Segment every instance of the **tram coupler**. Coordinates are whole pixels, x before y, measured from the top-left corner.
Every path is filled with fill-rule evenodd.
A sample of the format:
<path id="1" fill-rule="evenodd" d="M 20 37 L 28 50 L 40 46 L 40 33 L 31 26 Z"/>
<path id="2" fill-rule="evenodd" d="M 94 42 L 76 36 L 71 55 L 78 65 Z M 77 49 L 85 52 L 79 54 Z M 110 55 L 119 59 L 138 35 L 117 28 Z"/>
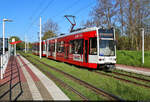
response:
<path id="1" fill-rule="evenodd" d="M 116 66 L 113 64 L 108 64 L 107 63 L 106 68 L 108 71 L 112 71 L 116 69 Z"/>
<path id="2" fill-rule="evenodd" d="M 98 66 L 100 70 L 108 71 L 112 71 L 116 69 L 116 68 L 115 64 L 102 64 Z"/>

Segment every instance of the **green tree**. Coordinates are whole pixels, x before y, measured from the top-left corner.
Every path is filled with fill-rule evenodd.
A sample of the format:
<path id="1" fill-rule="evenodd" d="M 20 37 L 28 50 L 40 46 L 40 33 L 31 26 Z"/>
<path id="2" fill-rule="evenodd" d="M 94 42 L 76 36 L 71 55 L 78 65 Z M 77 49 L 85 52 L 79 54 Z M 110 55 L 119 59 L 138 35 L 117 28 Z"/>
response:
<path id="1" fill-rule="evenodd" d="M 49 30 L 50 31 L 45 32 L 43 38 L 42 36 L 42 40 L 47 40 L 45 39 L 51 38 L 56 36 L 56 34 Z"/>

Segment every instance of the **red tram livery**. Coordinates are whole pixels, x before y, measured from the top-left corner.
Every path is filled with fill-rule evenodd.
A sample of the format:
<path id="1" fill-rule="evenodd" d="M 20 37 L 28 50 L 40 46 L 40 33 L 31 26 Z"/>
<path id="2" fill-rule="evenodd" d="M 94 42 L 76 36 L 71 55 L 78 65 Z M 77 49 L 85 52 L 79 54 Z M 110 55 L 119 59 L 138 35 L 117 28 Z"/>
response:
<path id="1" fill-rule="evenodd" d="M 115 28 L 107 29 L 95 27 L 91 27 L 93 28 L 87 28 L 72 32 L 73 33 L 68 34 L 53 38 L 48 39 L 43 43 L 42 41 L 42 46 L 45 46 L 42 51 L 43 52 L 42 55 L 46 54 L 46 57 L 56 60 L 69 63 L 72 64 L 84 67 L 92 68 L 96 69 L 97 68 L 101 68 L 105 67 L 113 69 L 114 67 L 115 69 L 116 58 L 116 54 L 115 35 Z M 36 47 L 38 48 L 33 51 L 35 52 L 40 50 L 37 49 L 40 47 Z M 34 45 L 39 45 L 39 43 L 35 43 Z"/>
<path id="2" fill-rule="evenodd" d="M 34 55 L 39 55 L 39 44 L 41 43 L 37 42 L 39 43 L 33 43 L 32 46 L 32 51 Z M 41 53 L 43 57 L 46 57 L 46 42 L 44 41 L 42 41 L 41 47 L 42 45 L 41 49 L 42 47 L 42 53 Z"/>

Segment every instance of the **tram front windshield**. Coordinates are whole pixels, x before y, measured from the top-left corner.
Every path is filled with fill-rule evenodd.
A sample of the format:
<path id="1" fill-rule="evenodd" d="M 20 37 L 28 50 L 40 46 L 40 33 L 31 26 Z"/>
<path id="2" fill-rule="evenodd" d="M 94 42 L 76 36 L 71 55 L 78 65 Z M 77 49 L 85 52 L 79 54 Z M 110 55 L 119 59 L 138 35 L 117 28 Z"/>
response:
<path id="1" fill-rule="evenodd" d="M 99 43 L 99 53 L 100 51 L 99 55 L 102 56 L 115 56 L 115 49 L 114 40 L 100 40 Z"/>

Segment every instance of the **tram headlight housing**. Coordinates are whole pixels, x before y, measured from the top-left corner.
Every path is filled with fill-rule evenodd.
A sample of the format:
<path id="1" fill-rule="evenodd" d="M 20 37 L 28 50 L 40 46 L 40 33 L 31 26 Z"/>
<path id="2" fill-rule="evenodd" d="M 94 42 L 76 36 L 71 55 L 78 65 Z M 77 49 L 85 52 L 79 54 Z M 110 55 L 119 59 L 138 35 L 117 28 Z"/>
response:
<path id="1" fill-rule="evenodd" d="M 105 60 L 100 58 L 99 61 L 103 61 Z"/>

